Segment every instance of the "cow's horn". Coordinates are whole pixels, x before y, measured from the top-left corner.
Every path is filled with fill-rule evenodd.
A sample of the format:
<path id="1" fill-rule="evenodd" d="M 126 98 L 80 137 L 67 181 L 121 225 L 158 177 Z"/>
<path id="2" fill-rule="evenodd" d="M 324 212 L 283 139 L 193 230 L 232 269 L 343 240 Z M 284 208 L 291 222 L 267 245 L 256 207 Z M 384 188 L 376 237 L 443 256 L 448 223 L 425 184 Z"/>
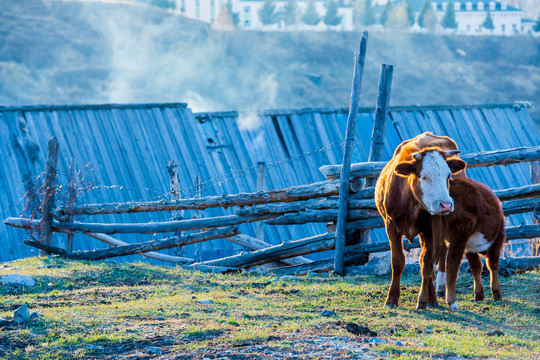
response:
<path id="1" fill-rule="evenodd" d="M 444 153 L 448 156 L 451 156 L 456 155 L 462 152 L 459 150 L 449 150 L 451 151 L 447 151 Z"/>
<path id="2" fill-rule="evenodd" d="M 412 156 L 414 159 L 419 160 L 420 160 L 422 156 L 421 155 L 420 153 L 413 153 Z"/>

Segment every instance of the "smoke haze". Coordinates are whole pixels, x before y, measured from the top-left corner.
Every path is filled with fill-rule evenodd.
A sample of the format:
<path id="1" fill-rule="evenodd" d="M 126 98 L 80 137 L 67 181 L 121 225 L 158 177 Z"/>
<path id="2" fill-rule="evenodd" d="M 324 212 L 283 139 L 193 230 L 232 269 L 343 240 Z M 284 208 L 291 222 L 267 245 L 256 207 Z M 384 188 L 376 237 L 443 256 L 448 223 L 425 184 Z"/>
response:
<path id="1" fill-rule="evenodd" d="M 355 51 L 361 34 L 332 32 L 322 33 L 297 32 L 291 33 L 267 33 L 240 31 L 225 34 L 211 31 L 206 24 L 172 15 L 158 8 L 136 2 L 130 3 L 22 0 L 6 0 L 0 16 L 0 105 L 9 106 L 40 104 L 185 102 L 195 111 L 239 110 L 250 111 L 277 108 L 327 107 L 348 107 Z M 504 103 L 523 100 L 538 103 L 540 76 L 540 39 L 529 36 L 495 37 L 439 36 L 398 32 L 370 32 L 360 105 L 370 107 L 375 105 L 381 63 L 393 64 L 395 68 L 390 105 L 446 105 Z"/>

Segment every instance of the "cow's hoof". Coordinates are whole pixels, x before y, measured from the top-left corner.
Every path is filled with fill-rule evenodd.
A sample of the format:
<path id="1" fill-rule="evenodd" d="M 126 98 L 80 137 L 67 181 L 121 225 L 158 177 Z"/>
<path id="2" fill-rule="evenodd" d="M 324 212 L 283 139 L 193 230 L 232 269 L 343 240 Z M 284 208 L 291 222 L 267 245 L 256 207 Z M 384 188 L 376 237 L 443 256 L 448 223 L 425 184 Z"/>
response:
<path id="1" fill-rule="evenodd" d="M 493 300 L 498 301 L 496 300 L 501 300 L 502 296 L 501 297 L 501 292 L 499 291 L 494 291 L 492 294 L 492 296 Z"/>
<path id="2" fill-rule="evenodd" d="M 477 301 L 483 301 L 484 299 L 484 294 L 475 294 L 474 300 Z"/>
<path id="3" fill-rule="evenodd" d="M 437 290 L 436 294 L 438 298 L 439 298 L 443 299 L 445 296 L 445 290 Z"/>
<path id="4" fill-rule="evenodd" d="M 427 305 L 427 308 L 438 308 L 439 306 L 440 305 L 436 302 L 432 303 L 428 303 Z"/>
<path id="5" fill-rule="evenodd" d="M 419 310 L 426 309 L 427 305 L 427 303 L 422 301 L 419 301 L 417 304 L 416 309 Z"/>
<path id="6" fill-rule="evenodd" d="M 449 304 L 450 307 L 450 311 L 453 312 L 458 312 L 459 310 L 459 308 L 456 302 Z"/>
<path id="7" fill-rule="evenodd" d="M 385 303 L 384 308 L 394 309 L 395 308 L 399 305 L 396 304 L 388 303 Z"/>

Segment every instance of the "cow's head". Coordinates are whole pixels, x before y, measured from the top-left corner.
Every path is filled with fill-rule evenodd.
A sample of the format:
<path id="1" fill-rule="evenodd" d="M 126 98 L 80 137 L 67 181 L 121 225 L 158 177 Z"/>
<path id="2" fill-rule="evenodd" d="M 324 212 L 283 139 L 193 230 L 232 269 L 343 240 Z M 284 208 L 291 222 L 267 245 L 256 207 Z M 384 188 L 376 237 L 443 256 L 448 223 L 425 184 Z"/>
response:
<path id="1" fill-rule="evenodd" d="M 458 150 L 443 151 L 438 148 L 427 148 L 412 154 L 412 161 L 399 162 L 395 170 L 397 175 L 409 178 L 409 185 L 415 197 L 431 215 L 446 215 L 454 210 L 454 203 L 449 193 L 449 188 L 452 174 L 458 173 L 466 168 L 466 163 L 454 155 L 459 154 Z"/>

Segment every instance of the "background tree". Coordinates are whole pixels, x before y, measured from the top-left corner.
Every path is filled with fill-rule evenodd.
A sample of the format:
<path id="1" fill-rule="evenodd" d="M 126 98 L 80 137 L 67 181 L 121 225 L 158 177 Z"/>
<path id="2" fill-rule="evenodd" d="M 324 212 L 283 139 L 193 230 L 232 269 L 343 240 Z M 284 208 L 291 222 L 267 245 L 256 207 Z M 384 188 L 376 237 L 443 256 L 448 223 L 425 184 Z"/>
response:
<path id="1" fill-rule="evenodd" d="M 445 13 L 441 21 L 441 25 L 445 28 L 449 29 L 453 28 L 457 28 L 457 24 L 455 18 L 454 1 L 452 0 L 448 0 L 447 5 Z"/>
<path id="2" fill-rule="evenodd" d="M 420 12 L 418 17 L 417 22 L 419 26 L 425 28 L 424 19 L 428 11 L 433 11 L 432 9 L 431 0 L 424 0 L 421 6 Z"/>
<path id="3" fill-rule="evenodd" d="M 538 32 L 540 31 L 540 14 L 538 18 L 538 19 L 535 24 L 533 28 L 533 31 Z"/>
<path id="4" fill-rule="evenodd" d="M 424 15 L 423 21 L 423 25 L 422 26 L 426 29 L 431 32 L 434 32 L 439 20 L 433 9 L 429 9 Z"/>
<path id="5" fill-rule="evenodd" d="M 407 20 L 408 26 L 410 26 L 414 25 L 415 21 L 415 13 L 410 2 L 410 0 L 404 0 L 403 4 L 405 11 L 407 15 Z"/>
<path id="6" fill-rule="evenodd" d="M 389 17 L 393 9 L 393 4 L 391 0 L 388 0 L 384 9 L 379 18 L 379 23 L 383 25 L 384 26 L 386 26 Z"/>
<path id="7" fill-rule="evenodd" d="M 279 21 L 279 17 L 276 11 L 275 5 L 273 0 L 265 0 L 263 6 L 259 9 L 258 14 L 259 18 L 263 25 L 270 25 L 275 24 Z"/>
<path id="8" fill-rule="evenodd" d="M 232 4 L 231 0 L 229 0 L 226 4 L 227 9 L 230 14 L 232 18 L 233 22 L 234 25 L 238 25 L 240 21 L 239 13 L 235 12 L 233 12 Z"/>
<path id="9" fill-rule="evenodd" d="M 304 23 L 308 25 L 317 25 L 320 21 L 321 19 L 318 13 L 315 5 L 314 0 L 309 0 L 308 4 L 304 13 L 301 18 Z"/>
<path id="10" fill-rule="evenodd" d="M 335 26 L 340 24 L 342 19 L 342 16 L 338 15 L 338 5 L 336 1 L 334 0 L 327 0 L 325 4 L 326 12 L 325 16 L 323 17 L 323 21 L 326 25 L 331 26 Z"/>
<path id="11" fill-rule="evenodd" d="M 175 8 L 175 4 L 173 0 L 151 0 L 151 5 L 152 5 L 166 9 L 171 8 L 171 9 Z"/>
<path id="12" fill-rule="evenodd" d="M 484 29 L 493 30 L 494 28 L 494 26 L 489 7 L 488 6 L 486 13 L 486 18 L 484 22 L 482 23 L 482 27 L 486 28 Z"/>
<path id="13" fill-rule="evenodd" d="M 362 21 L 364 25 L 372 25 L 377 23 L 376 17 L 375 14 L 375 9 L 372 3 L 372 0 L 365 0 L 364 5 L 364 10 L 363 12 Z"/>
<path id="14" fill-rule="evenodd" d="M 287 0 L 285 5 L 282 11 L 282 18 L 286 26 L 290 26 L 296 24 L 297 22 L 298 9 L 297 7 L 296 0 Z"/>

